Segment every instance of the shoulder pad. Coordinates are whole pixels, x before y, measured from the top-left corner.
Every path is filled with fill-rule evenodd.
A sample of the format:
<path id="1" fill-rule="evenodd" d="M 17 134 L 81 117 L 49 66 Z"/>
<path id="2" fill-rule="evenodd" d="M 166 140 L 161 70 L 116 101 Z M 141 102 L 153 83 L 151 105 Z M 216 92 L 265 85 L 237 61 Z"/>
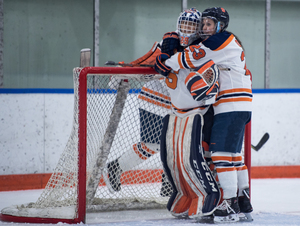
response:
<path id="1" fill-rule="evenodd" d="M 216 50 L 217 49 L 225 42 L 230 38 L 231 34 L 231 33 L 225 31 L 211 36 L 209 38 L 202 42 L 206 47 L 212 50 Z"/>

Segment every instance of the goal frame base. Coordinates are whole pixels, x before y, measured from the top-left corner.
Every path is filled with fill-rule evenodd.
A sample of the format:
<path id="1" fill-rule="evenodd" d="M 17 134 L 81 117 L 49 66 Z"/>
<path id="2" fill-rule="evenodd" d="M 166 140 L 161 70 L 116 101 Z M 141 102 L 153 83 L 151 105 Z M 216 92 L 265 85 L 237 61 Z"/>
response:
<path id="1" fill-rule="evenodd" d="M 49 218 L 30 217 L 17 216 L 2 214 L 0 212 L 0 220 L 6 222 L 25 223 L 51 223 L 56 224 L 61 222 L 62 223 L 74 224 L 83 222 L 84 224 L 85 220 L 85 219 L 82 220 L 77 218 L 73 219 L 67 219 Z"/>

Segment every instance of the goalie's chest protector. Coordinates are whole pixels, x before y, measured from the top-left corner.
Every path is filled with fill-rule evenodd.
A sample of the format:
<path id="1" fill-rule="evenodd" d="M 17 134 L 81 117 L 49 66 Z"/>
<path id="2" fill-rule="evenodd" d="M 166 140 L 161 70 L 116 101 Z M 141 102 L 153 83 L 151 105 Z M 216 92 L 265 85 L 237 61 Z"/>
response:
<path id="1" fill-rule="evenodd" d="M 205 214 L 206 215 L 210 214 L 215 210 L 220 198 L 220 192 L 217 184 L 212 174 L 203 157 L 201 141 L 202 141 L 202 136 L 203 118 L 201 114 L 193 114 L 183 118 L 180 118 L 174 115 L 167 115 L 168 120 L 164 120 L 164 124 L 161 141 L 161 159 L 163 163 L 166 174 L 170 178 L 175 189 L 176 195 L 173 196 L 168 203 L 169 209 L 174 215 L 179 214 L 187 210 L 190 217 Z"/>

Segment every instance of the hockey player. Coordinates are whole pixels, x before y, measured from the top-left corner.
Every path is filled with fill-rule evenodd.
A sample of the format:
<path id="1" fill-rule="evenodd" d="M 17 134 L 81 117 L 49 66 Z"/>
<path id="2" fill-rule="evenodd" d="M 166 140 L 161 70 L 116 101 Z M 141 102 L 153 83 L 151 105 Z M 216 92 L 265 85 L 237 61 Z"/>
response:
<path id="1" fill-rule="evenodd" d="M 217 92 L 217 82 L 219 73 L 219 69 L 212 60 L 208 60 L 196 68 L 178 68 L 178 70 L 174 70 L 163 64 L 162 59 L 168 58 L 178 51 L 174 51 L 170 45 L 170 50 L 162 52 L 156 59 L 155 70 L 166 77 L 166 82 L 170 95 L 173 112 L 165 117 L 162 131 L 160 147 L 161 158 L 165 172 L 173 188 L 173 192 L 168 202 L 167 207 L 173 216 L 178 217 L 200 218 L 204 216 L 211 215 L 214 211 L 220 199 L 220 192 L 217 184 L 204 158 L 202 141 L 202 137 L 210 134 L 210 130 L 204 129 L 203 132 L 203 127 L 206 123 L 203 118 L 209 108 L 210 104 L 214 103 Z M 178 20 L 178 30 L 179 34 L 183 33 L 186 37 L 182 36 L 181 41 L 184 41 L 191 48 L 202 40 L 199 36 L 201 24 L 188 17 L 190 12 L 184 12 Z M 163 46 L 169 44 L 169 38 L 165 38 L 171 33 L 167 33 L 164 37 Z M 183 54 L 183 51 L 176 55 Z"/>
<path id="2" fill-rule="evenodd" d="M 166 89 L 166 85 L 171 85 L 170 80 L 162 80 L 158 81 L 153 81 L 146 83 L 139 95 L 139 100 L 141 101 L 152 102 L 147 109 L 140 108 L 141 130 L 140 132 L 141 136 L 140 142 L 133 144 L 132 148 L 123 153 L 120 157 L 108 163 L 103 176 L 108 187 L 111 192 L 117 192 L 121 190 L 121 183 L 120 178 L 122 173 L 129 170 L 148 159 L 152 156 L 160 151 L 160 147 L 159 147 L 163 116 L 170 113 L 171 107 L 170 100 Z M 177 22 L 177 32 L 170 32 L 165 34 L 161 43 L 161 51 L 171 55 L 174 54 L 173 50 L 180 51 L 185 47 L 193 43 L 193 42 L 198 43 L 201 41 L 200 35 L 201 13 L 193 8 L 181 13 Z M 170 196 L 172 192 L 172 189 L 168 182 L 162 174 L 163 185 L 161 191 L 161 196 Z M 194 20 L 196 27 L 193 27 L 194 30 L 184 30 L 180 28 L 180 23 Z M 155 105 L 160 108 L 164 108 L 162 115 L 157 115 L 151 112 L 151 105 Z M 205 121 L 212 123 L 213 114 L 211 108 L 206 115 L 205 113 Z M 204 127 L 204 131 L 210 131 L 212 124 L 206 123 Z M 210 132 L 207 132 L 204 140 L 208 145 L 210 136 Z"/>
<path id="3" fill-rule="evenodd" d="M 251 119 L 251 113 L 252 93 L 250 72 L 246 67 L 245 54 L 240 42 L 234 34 L 226 31 L 229 21 L 229 14 L 225 9 L 218 7 L 205 9 L 202 15 L 202 36 L 205 40 L 197 45 L 191 46 L 169 58 L 168 56 L 162 54 L 157 57 L 158 62 L 166 76 L 171 70 L 176 71 L 183 69 L 194 69 L 211 59 L 219 66 L 229 70 L 220 70 L 219 80 L 220 88 L 214 108 L 215 113 L 209 149 L 213 163 L 215 164 L 220 186 L 223 190 L 223 201 L 214 213 L 214 222 L 235 222 L 240 220 L 238 214 L 240 211 L 246 214 L 249 220 L 253 220 L 249 214 L 252 210 L 249 197 L 249 181 L 247 168 L 242 161 L 241 151 L 245 126 Z"/>

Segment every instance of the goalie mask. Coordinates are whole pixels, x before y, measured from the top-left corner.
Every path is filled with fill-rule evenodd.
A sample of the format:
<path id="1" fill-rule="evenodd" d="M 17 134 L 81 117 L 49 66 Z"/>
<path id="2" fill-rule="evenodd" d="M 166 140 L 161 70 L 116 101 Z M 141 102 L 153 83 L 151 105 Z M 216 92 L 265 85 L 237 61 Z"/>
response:
<path id="1" fill-rule="evenodd" d="M 177 25 L 177 30 L 179 35 L 180 41 L 180 45 L 183 46 L 187 46 L 200 37 L 201 19 L 201 13 L 197 10 L 194 8 L 193 8 L 183 11 L 178 18 Z"/>
<path id="2" fill-rule="evenodd" d="M 219 7 L 212 7 L 214 8 L 209 8 L 203 11 L 202 16 L 202 21 L 201 36 L 202 38 L 206 38 L 216 33 L 219 33 L 225 31 L 225 30 L 228 26 L 229 22 L 229 15 L 227 11 L 223 8 Z"/>

